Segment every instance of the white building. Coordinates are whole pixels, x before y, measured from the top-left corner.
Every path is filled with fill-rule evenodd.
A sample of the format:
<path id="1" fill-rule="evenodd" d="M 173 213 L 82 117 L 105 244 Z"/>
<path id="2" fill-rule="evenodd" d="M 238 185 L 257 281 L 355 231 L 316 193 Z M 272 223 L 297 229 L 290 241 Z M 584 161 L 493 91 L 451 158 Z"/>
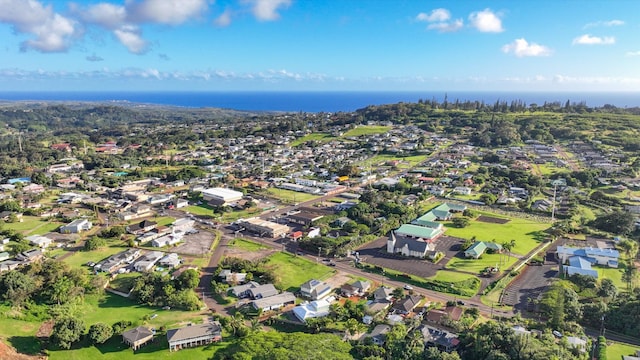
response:
<path id="1" fill-rule="evenodd" d="M 314 318 L 323 317 L 329 315 L 331 302 L 336 299 L 332 297 L 328 297 L 330 298 L 315 301 L 297 306 L 292 310 L 294 314 L 300 321 L 305 322 L 309 318 Z"/>
<path id="2" fill-rule="evenodd" d="M 29 241 L 30 244 L 37 246 L 44 249 L 50 246 L 52 242 L 52 240 L 46 237 L 38 235 L 34 235 L 24 238 Z"/>
<path id="3" fill-rule="evenodd" d="M 155 247 L 161 247 L 170 246 L 178 243 L 182 241 L 182 236 L 179 236 L 174 234 L 170 234 L 158 238 L 153 240 L 152 241 L 152 246 Z"/>
<path id="4" fill-rule="evenodd" d="M 70 223 L 62 226 L 59 229 L 60 233 L 80 233 L 84 231 L 90 230 L 92 227 L 92 223 L 86 219 L 76 219 Z"/>
<path id="5" fill-rule="evenodd" d="M 238 201 L 242 199 L 244 195 L 243 193 L 231 189 L 223 188 L 210 188 L 202 191 L 203 199 L 211 205 L 218 206 L 223 206 Z"/>

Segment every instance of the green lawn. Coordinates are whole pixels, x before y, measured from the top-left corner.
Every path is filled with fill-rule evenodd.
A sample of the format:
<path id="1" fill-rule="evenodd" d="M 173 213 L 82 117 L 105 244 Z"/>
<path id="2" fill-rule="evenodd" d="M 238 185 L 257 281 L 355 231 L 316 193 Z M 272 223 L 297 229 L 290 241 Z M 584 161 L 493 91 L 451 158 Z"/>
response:
<path id="1" fill-rule="evenodd" d="M 443 225 L 447 228 L 446 235 L 462 238 L 469 239 L 475 236 L 477 240 L 490 241 L 498 243 L 507 242 L 512 239 L 516 240 L 516 245 L 512 250 L 514 254 L 525 255 L 545 240 L 546 235 L 543 231 L 549 228 L 550 224 L 546 223 L 542 223 L 531 220 L 519 218 L 511 218 L 510 221 L 504 224 L 496 224 L 472 220 L 468 226 L 464 228 L 455 228 L 451 222 L 444 222 Z M 492 214 L 484 214 L 488 216 L 504 218 L 505 217 Z"/>
<path id="2" fill-rule="evenodd" d="M 607 359 L 614 360 L 622 360 L 622 356 L 630 356 L 635 355 L 635 350 L 640 350 L 640 346 L 637 346 L 619 343 L 614 343 L 607 346 Z"/>
<path id="3" fill-rule="evenodd" d="M 132 273 L 118 274 L 116 278 L 110 282 L 110 287 L 114 289 L 122 292 L 127 293 L 131 290 L 134 284 L 135 279 L 141 276 L 141 273 L 135 272 L 130 272 Z"/>
<path id="4" fill-rule="evenodd" d="M 336 271 L 322 264 L 315 263 L 302 257 L 291 254 L 279 252 L 273 254 L 267 258 L 267 265 L 275 266 L 275 272 L 279 278 L 276 285 L 281 289 L 294 292 L 299 290 L 300 285 L 311 279 L 325 280 L 334 274 Z"/>
<path id="5" fill-rule="evenodd" d="M 168 216 L 165 216 L 161 217 L 153 218 L 153 222 L 154 221 L 160 226 L 167 226 L 173 223 L 176 219 L 172 217 Z"/>
<path id="6" fill-rule="evenodd" d="M 54 231 L 60 227 L 63 223 L 55 221 L 50 221 L 44 220 L 38 217 L 32 216 L 23 216 L 23 222 L 5 223 L 3 227 L 6 229 L 11 229 L 20 232 L 24 235 L 42 235 Z"/>
<path id="7" fill-rule="evenodd" d="M 229 244 L 229 246 L 234 247 L 248 251 L 258 251 L 263 249 L 267 249 L 267 247 L 261 244 L 254 242 L 250 240 L 239 238 L 232 240 Z"/>
<path id="8" fill-rule="evenodd" d="M 107 246 L 91 251 L 78 251 L 63 260 L 72 267 L 76 268 L 84 266 L 87 262 L 91 261 L 96 263 L 116 253 L 123 251 L 128 248 L 119 246 Z"/>
<path id="9" fill-rule="evenodd" d="M 598 271 L 598 276 L 600 280 L 607 278 L 608 279 L 612 280 L 615 285 L 619 291 L 624 291 L 627 287 L 626 283 L 622 279 L 623 269 L 610 268 L 606 267 L 594 266 L 594 269 Z"/>
<path id="10" fill-rule="evenodd" d="M 295 147 L 310 141 L 328 142 L 337 139 L 330 134 L 324 133 L 312 133 L 314 134 L 309 134 L 295 140 L 290 143 L 290 147 Z"/>
<path id="11" fill-rule="evenodd" d="M 311 194 L 293 191 L 291 190 L 275 188 L 269 188 L 267 191 L 268 193 L 282 201 L 297 203 L 304 202 L 318 198 L 321 196 Z"/>
<path id="12" fill-rule="evenodd" d="M 436 275 L 427 279 L 434 280 L 452 282 L 452 283 L 465 281 L 476 277 L 473 275 L 462 273 L 451 271 L 441 270 L 443 271 L 438 271 Z"/>
<path id="13" fill-rule="evenodd" d="M 211 216 L 213 216 L 214 212 L 212 207 L 208 205 L 204 204 L 200 205 L 194 205 L 188 206 L 183 208 L 184 211 L 195 215 L 206 216 L 206 215 Z"/>
<path id="14" fill-rule="evenodd" d="M 427 159 L 429 155 L 424 154 L 424 155 L 407 156 L 405 157 L 397 155 L 385 154 L 379 154 L 381 155 L 376 155 L 366 160 L 359 162 L 358 165 L 365 167 L 378 165 L 386 163 L 386 162 L 398 160 L 400 162 L 397 167 L 401 169 L 406 169 L 411 168 L 416 166 Z"/>
<path id="15" fill-rule="evenodd" d="M 356 137 L 365 135 L 369 135 L 380 134 L 385 133 L 391 130 L 393 128 L 390 126 L 378 126 L 370 125 L 364 126 L 360 125 L 355 128 L 348 131 L 344 133 L 343 137 Z"/>
<path id="16" fill-rule="evenodd" d="M 456 257 L 451 260 L 446 264 L 446 268 L 470 272 L 478 274 L 487 267 L 492 267 L 497 266 L 501 269 L 505 269 L 513 265 L 517 261 L 517 257 L 509 257 L 505 254 L 502 255 L 502 265 L 500 265 L 501 254 L 490 254 L 484 253 L 480 259 L 464 259 Z"/>

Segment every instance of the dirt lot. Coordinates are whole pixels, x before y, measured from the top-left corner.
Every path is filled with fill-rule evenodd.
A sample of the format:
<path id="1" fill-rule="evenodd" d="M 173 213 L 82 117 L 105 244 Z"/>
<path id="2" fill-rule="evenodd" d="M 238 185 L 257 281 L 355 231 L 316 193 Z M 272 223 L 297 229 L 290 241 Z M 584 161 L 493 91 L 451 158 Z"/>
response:
<path id="1" fill-rule="evenodd" d="M 214 234 L 208 231 L 202 230 L 195 234 L 189 234 L 184 236 L 184 243 L 172 249 L 172 251 L 180 254 L 195 255 L 201 255 L 209 251 L 212 245 L 215 238 Z"/>
<path id="2" fill-rule="evenodd" d="M 238 248 L 231 247 L 227 247 L 224 251 L 223 256 L 226 257 L 233 257 L 252 261 L 260 259 L 267 257 L 279 250 L 271 249 L 266 249 L 255 251 L 250 251 Z"/>
<path id="3" fill-rule="evenodd" d="M 4 342 L 0 341 L 0 359 L 5 360 L 44 360 L 48 358 L 45 356 L 31 356 L 17 353 L 13 348 L 5 344 Z"/>
<path id="4" fill-rule="evenodd" d="M 488 223 L 499 224 L 504 224 L 510 221 L 509 219 L 505 219 L 488 216 L 482 215 L 475 220 Z"/>
<path id="5" fill-rule="evenodd" d="M 386 253 L 386 245 L 387 237 L 381 238 L 358 249 L 360 256 L 366 263 L 426 278 L 433 276 L 451 259 L 460 251 L 460 245 L 463 241 L 462 239 L 446 236 L 442 236 L 437 241 L 435 250 L 445 252 L 445 258 L 441 260 L 437 265 L 428 260 L 423 260 L 415 258 L 408 258 L 397 255 Z"/>

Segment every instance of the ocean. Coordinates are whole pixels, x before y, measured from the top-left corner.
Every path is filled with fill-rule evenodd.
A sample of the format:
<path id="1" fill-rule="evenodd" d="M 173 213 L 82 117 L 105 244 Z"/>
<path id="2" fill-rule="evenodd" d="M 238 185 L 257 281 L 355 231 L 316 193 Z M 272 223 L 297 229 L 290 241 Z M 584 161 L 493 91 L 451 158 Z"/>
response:
<path id="1" fill-rule="evenodd" d="M 292 92 L 201 92 L 179 91 L 131 92 L 51 92 L 41 91 L 37 92 L 0 92 L 0 101 L 77 101 L 119 103 L 152 104 L 194 108 L 210 107 L 251 111 L 320 112 L 350 112 L 371 105 L 379 105 L 435 99 L 442 102 L 446 96 L 449 102 L 462 101 L 482 101 L 491 105 L 498 100 L 503 101 L 521 100 L 528 105 L 534 103 L 541 105 L 546 102 L 559 102 L 563 104 L 568 100 L 573 103 L 584 102 L 592 108 L 608 104 L 620 107 L 640 107 L 640 92 L 487 92 L 405 91 L 391 91 L 387 92 L 379 91 L 364 92 L 360 91 Z"/>

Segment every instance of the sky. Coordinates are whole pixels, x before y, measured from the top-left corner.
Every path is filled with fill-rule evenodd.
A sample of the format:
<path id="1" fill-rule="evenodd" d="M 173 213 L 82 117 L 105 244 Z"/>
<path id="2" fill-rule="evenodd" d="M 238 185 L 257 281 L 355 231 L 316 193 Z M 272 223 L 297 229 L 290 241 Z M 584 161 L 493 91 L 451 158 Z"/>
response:
<path id="1" fill-rule="evenodd" d="M 640 0 L 526 0 L 492 1 L 470 0 L 441 1 L 419 0 L 113 0 L 92 1 L 0 0 L 0 91 L 147 91 L 151 90 L 244 91 L 482 91 L 640 91 Z"/>

